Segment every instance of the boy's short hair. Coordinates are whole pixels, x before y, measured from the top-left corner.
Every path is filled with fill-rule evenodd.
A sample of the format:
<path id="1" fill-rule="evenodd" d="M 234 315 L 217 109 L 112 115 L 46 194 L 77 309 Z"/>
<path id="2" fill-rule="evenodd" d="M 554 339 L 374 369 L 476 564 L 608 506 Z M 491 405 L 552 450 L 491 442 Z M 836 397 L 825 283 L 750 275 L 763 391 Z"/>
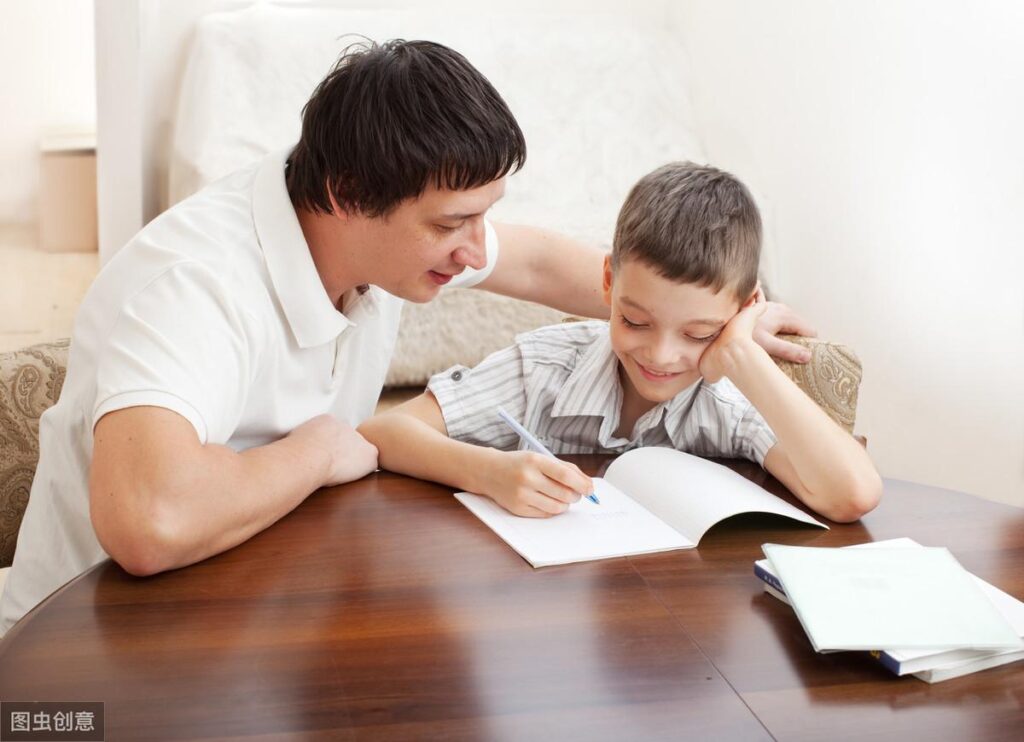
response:
<path id="1" fill-rule="evenodd" d="M 715 168 L 686 162 L 674 162 L 660 167 L 642 178 L 632 188 L 618 216 L 612 251 L 612 267 L 617 270 L 624 260 L 638 259 L 669 280 L 711 288 L 716 292 L 729 285 L 740 301 L 745 301 L 756 288 L 762 232 L 760 215 L 750 192 L 736 177 Z"/>
<path id="2" fill-rule="evenodd" d="M 394 40 L 381 44 L 368 41 L 350 45 L 304 107 L 301 138 L 290 158 L 285 181 L 294 206 L 326 214 L 332 211 L 328 190 L 340 208 L 375 217 L 386 215 L 403 200 L 420 196 L 429 184 L 457 191 L 482 186 L 522 167 L 527 156 L 524 135 L 508 107 L 489 81 L 458 52 L 434 42 Z"/>

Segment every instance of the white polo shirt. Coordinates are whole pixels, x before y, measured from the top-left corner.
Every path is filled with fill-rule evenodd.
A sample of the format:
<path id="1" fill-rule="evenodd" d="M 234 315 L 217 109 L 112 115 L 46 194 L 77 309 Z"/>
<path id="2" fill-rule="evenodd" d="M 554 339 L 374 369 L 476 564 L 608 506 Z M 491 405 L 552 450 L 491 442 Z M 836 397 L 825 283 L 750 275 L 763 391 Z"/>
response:
<path id="1" fill-rule="evenodd" d="M 0 635 L 56 588 L 107 557 L 97 540 L 89 516 L 88 476 L 95 424 L 106 413 L 133 406 L 157 406 L 173 410 L 191 422 L 200 440 L 241 450 L 274 442 L 317 414 L 330 413 L 354 427 L 374 412 L 393 351 L 403 301 L 374 286 L 345 295 L 341 314 L 330 301 L 315 267 L 284 184 L 286 150 L 217 182 L 159 216 L 114 257 L 95 280 L 76 316 L 65 383 L 58 403 L 40 418 L 40 456 L 11 571 L 0 604 Z M 496 262 L 499 246 L 492 226 L 486 225 L 487 267 L 480 271 L 466 270 L 448 286 L 469 286 L 484 280 Z"/>

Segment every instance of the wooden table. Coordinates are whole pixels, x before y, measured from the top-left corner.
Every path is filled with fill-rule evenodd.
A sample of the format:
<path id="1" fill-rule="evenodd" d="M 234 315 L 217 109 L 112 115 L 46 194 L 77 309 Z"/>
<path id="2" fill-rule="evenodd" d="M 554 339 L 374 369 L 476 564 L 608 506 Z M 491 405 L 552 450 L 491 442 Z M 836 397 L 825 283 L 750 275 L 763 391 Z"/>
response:
<path id="1" fill-rule="evenodd" d="M 697 549 L 534 570 L 439 486 L 381 472 L 357 483 L 317 493 L 288 517 L 242 546 L 192 567 L 146 579 L 133 578 L 108 561 L 68 584 L 18 624 L 0 644 L 0 699 L 8 701 L 104 701 L 107 740 L 231 738 L 296 739 L 497 739 L 501 740 L 796 739 L 1021 739 L 1024 734 L 1024 665 L 1012 665 L 935 685 L 893 676 L 863 654 L 815 655 L 790 609 L 764 593 L 751 568 L 764 541 L 829 547 L 901 536 L 950 548 L 965 567 L 1017 596 L 1024 596 L 1024 511 L 949 491 L 888 479 L 882 505 L 861 522 L 824 532 L 769 516 L 740 516 L 712 529 Z M 780 493 L 782 487 L 750 465 L 733 467 Z M 607 457 L 575 457 L 587 472 L 596 472 Z"/>

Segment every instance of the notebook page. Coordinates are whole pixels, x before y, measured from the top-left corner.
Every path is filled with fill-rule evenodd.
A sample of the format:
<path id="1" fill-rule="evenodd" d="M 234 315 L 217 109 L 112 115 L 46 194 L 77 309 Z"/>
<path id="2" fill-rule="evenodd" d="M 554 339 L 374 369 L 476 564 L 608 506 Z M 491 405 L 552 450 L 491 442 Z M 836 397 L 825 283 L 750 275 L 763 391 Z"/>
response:
<path id="1" fill-rule="evenodd" d="M 551 518 L 529 518 L 513 515 L 486 497 L 468 493 L 457 493 L 455 497 L 534 567 L 693 547 L 695 544 L 657 518 L 608 482 L 600 478 L 594 478 L 595 491 L 602 503 L 595 504 L 583 498 L 566 512 Z"/>
<path id="2" fill-rule="evenodd" d="M 728 468 L 705 459 L 669 448 L 647 447 L 627 452 L 612 462 L 605 474 L 605 478 L 661 519 L 695 542 L 699 542 L 708 529 L 723 519 L 740 513 L 751 512 L 775 513 L 812 525 L 828 528 L 822 523 Z"/>

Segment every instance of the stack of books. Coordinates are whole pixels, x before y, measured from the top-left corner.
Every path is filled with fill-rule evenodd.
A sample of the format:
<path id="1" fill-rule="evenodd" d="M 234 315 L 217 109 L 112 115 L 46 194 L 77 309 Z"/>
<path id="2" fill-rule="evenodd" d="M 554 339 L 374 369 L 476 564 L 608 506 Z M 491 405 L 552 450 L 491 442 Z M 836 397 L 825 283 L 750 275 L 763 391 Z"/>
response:
<path id="1" fill-rule="evenodd" d="M 963 569 L 946 549 L 924 547 L 911 539 L 905 538 L 834 549 L 764 545 L 765 559 L 754 562 L 755 575 L 763 581 L 765 591 L 793 607 L 816 652 L 865 650 L 896 675 L 912 675 L 931 684 L 1024 659 L 1024 603 Z"/>

